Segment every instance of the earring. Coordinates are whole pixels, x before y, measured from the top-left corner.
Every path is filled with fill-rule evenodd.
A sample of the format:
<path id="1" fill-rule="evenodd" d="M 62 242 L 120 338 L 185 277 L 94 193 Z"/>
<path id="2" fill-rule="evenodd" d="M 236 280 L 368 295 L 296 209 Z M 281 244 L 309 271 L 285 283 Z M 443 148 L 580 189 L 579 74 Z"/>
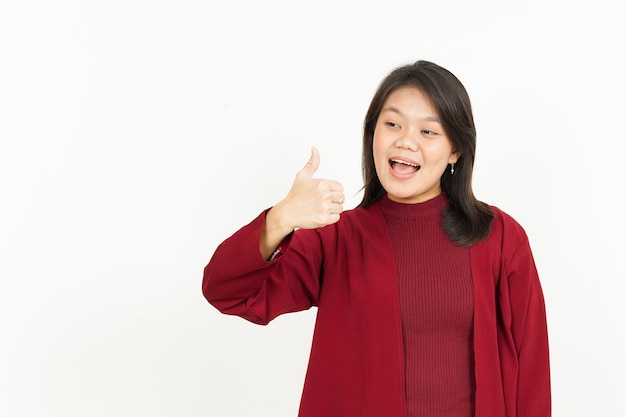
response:
<path id="1" fill-rule="evenodd" d="M 452 163 L 451 165 L 451 169 L 450 171 L 451 175 L 453 175 L 455 171 L 454 170 L 454 165 L 456 164 Z"/>

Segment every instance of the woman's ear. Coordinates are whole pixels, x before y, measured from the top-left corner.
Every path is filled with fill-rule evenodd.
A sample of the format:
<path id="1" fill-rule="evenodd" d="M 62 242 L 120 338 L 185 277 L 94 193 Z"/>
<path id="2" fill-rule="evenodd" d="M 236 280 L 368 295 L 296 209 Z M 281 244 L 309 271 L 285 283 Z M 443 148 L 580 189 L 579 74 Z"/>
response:
<path id="1" fill-rule="evenodd" d="M 448 163 L 451 164 L 455 164 L 461 156 L 461 152 L 459 151 L 453 151 L 451 155 L 450 156 Z"/>

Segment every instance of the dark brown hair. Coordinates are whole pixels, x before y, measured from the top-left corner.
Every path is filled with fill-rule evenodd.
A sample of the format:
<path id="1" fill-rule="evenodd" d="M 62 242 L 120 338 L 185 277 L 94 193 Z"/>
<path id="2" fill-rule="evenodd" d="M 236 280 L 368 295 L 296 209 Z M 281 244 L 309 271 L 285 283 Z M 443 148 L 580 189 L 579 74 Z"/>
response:
<path id="1" fill-rule="evenodd" d="M 373 154 L 373 140 L 376 124 L 381 110 L 387 97 L 396 90 L 403 87 L 415 87 L 430 98 L 432 104 L 453 147 L 460 155 L 454 166 L 454 175 L 449 170 L 445 170 L 441 178 L 441 188 L 450 200 L 450 204 L 443 214 L 443 229 L 456 244 L 463 246 L 470 246 L 483 240 L 488 236 L 494 215 L 489 206 L 475 198 L 471 184 L 476 145 L 476 133 L 469 96 L 461 82 L 450 72 L 444 68 L 428 61 L 419 61 L 414 64 L 400 67 L 394 70 L 382 81 L 371 102 L 364 121 L 362 165 L 364 184 L 364 196 L 359 206 L 363 207 L 381 199 L 386 193 L 376 173 Z"/>

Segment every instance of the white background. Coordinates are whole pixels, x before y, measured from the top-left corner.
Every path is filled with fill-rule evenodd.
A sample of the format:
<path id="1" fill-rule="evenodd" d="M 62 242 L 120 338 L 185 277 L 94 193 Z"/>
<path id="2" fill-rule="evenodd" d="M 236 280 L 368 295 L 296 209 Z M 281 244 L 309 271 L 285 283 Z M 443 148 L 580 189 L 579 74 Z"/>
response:
<path id="1" fill-rule="evenodd" d="M 220 314 L 205 301 L 200 290 L 203 269 L 217 245 L 262 210 L 282 198 L 315 144 L 323 157 L 319 175 L 343 182 L 350 208 L 359 202 L 361 124 L 375 87 L 392 68 L 423 58 L 442 65 L 460 77 L 472 99 L 479 136 L 474 188 L 478 197 L 511 213 L 528 231 L 543 285 L 549 318 L 555 416 L 625 416 L 626 382 L 624 235 L 624 115 L 625 109 L 624 14 L 606 1 L 399 1 L 327 0 L 308 3 L 282 0 L 213 2 L 204 0 L 1 1 L 0 16 L 0 416 L 296 416 L 310 343 L 315 311 L 282 316 L 264 328 Z"/>

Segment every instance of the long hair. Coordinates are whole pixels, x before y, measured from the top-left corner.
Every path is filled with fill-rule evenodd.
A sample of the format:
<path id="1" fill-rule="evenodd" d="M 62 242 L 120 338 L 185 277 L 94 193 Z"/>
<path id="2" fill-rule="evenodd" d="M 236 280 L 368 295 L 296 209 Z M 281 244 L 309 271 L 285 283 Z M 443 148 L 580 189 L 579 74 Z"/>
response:
<path id="1" fill-rule="evenodd" d="M 483 240 L 488 236 L 494 215 L 488 205 L 475 199 L 471 184 L 476 146 L 476 133 L 469 96 L 461 82 L 450 72 L 444 68 L 428 61 L 418 61 L 414 64 L 402 66 L 392 71 L 380 84 L 371 102 L 364 121 L 362 166 L 364 185 L 364 195 L 359 207 L 364 207 L 381 199 L 386 193 L 377 175 L 374 163 L 373 148 L 374 131 L 381 110 L 388 96 L 397 89 L 404 87 L 416 87 L 429 98 L 455 151 L 459 152 L 460 156 L 454 166 L 454 175 L 447 169 L 442 175 L 440 182 L 442 191 L 447 195 L 451 205 L 443 212 L 443 229 L 453 242 L 461 246 L 470 246 Z"/>

